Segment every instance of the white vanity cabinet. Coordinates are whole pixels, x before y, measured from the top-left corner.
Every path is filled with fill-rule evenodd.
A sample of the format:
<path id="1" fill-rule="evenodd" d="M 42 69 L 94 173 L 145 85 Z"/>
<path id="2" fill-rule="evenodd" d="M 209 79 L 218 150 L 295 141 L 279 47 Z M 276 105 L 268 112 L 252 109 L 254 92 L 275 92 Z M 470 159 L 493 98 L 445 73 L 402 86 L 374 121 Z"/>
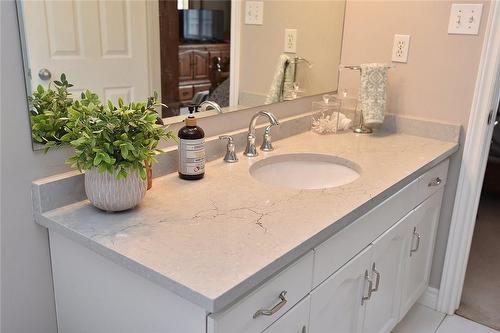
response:
<path id="1" fill-rule="evenodd" d="M 301 257 L 221 311 L 210 313 L 205 309 L 116 264 L 54 231 L 50 231 L 50 240 L 59 332 L 64 333 L 94 332 L 195 333 L 319 333 L 330 332 L 353 333 L 389 333 L 427 288 L 432 261 L 435 238 L 448 166 L 447 160 L 428 171 Z"/>

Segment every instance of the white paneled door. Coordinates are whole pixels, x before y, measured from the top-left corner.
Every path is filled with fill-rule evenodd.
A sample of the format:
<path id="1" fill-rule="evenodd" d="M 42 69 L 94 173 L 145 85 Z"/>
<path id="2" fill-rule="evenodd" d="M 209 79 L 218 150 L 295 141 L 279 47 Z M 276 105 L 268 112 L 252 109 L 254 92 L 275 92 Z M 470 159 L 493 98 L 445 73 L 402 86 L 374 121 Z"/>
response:
<path id="1" fill-rule="evenodd" d="M 143 99 L 151 94 L 148 73 L 148 48 L 146 0 L 102 0 L 98 1 L 68 0 L 57 1 L 53 0 L 38 1 L 30 0 L 22 2 L 22 7 L 32 88 L 40 84 L 47 85 L 49 81 L 38 73 L 45 69 L 50 72 L 52 79 L 57 79 L 61 73 L 66 73 L 69 81 L 75 84 L 74 92 L 78 93 L 87 88 L 94 90 L 104 99 L 116 100 L 118 96 L 122 96 L 124 100 Z"/>

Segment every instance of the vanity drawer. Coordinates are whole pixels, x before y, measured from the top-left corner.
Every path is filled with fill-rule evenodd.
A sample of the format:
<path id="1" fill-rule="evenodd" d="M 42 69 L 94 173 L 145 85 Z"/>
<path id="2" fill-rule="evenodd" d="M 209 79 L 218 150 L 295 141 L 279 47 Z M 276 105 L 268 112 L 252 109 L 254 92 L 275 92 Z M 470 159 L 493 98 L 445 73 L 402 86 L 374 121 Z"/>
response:
<path id="1" fill-rule="evenodd" d="M 208 333 L 260 333 L 274 322 L 297 303 L 310 292 L 312 283 L 313 255 L 312 251 L 310 252 L 260 287 L 255 291 L 222 313 L 210 315 L 208 319 Z M 271 315 L 264 314 L 256 315 L 259 309 L 268 310 L 273 308 L 277 310 Z M 287 293 L 283 296 L 286 302 L 280 299 L 280 295 L 283 291 Z M 281 308 L 276 306 L 280 303 L 284 303 Z"/>
<path id="2" fill-rule="evenodd" d="M 189 85 L 190 86 L 180 86 L 179 88 L 179 92 L 180 100 L 182 101 L 187 100 L 191 100 L 193 97 L 193 86 Z"/>
<path id="3" fill-rule="evenodd" d="M 403 217 L 417 205 L 418 178 L 412 182 L 342 230 L 324 242 L 314 249 L 315 259 L 313 278 L 313 288 L 317 286 L 351 259 Z"/>
<path id="4" fill-rule="evenodd" d="M 445 160 L 421 176 L 419 178 L 419 184 L 418 203 L 420 203 L 445 186 L 447 178 L 447 174 L 449 165 L 449 159 Z"/>

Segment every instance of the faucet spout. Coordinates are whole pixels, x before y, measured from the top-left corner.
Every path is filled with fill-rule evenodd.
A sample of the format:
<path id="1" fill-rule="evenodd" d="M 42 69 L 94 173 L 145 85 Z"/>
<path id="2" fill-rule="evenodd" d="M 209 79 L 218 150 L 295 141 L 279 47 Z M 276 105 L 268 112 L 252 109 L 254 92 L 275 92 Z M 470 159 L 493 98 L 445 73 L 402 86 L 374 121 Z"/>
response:
<path id="1" fill-rule="evenodd" d="M 261 117 L 266 117 L 269 122 L 268 130 L 266 130 L 270 139 L 270 127 L 277 125 L 279 125 L 279 121 L 273 113 L 265 111 L 259 111 L 252 117 L 249 126 L 247 140 L 247 145 L 245 150 L 244 155 L 250 157 L 257 156 L 258 154 L 255 143 L 256 139 L 255 135 L 255 131 L 257 120 Z"/>
<path id="2" fill-rule="evenodd" d="M 214 109 L 219 113 L 223 113 L 221 108 L 220 105 L 215 102 L 211 101 L 203 101 L 203 102 L 199 104 L 200 112 L 206 111 L 208 109 Z"/>
<path id="3" fill-rule="evenodd" d="M 267 118 L 271 126 L 279 125 L 279 121 L 273 113 L 265 111 L 259 111 L 252 117 L 249 126 L 249 135 L 250 133 L 255 135 L 255 130 L 257 119 L 263 116 Z"/>

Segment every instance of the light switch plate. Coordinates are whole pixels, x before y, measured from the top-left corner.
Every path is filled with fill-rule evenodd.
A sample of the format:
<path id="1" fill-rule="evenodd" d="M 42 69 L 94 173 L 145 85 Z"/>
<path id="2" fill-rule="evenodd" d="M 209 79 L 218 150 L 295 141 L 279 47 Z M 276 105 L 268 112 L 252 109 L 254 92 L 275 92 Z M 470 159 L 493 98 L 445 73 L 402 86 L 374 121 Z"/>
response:
<path id="1" fill-rule="evenodd" d="M 477 35 L 479 32 L 483 4 L 459 4 L 452 4 L 451 9 L 448 28 L 448 34 L 456 34 Z"/>
<path id="2" fill-rule="evenodd" d="M 410 35 L 398 35 L 398 34 L 394 36 L 392 55 L 392 61 L 395 62 L 406 63 L 408 58 L 408 54 L 410 42 Z"/>
<path id="3" fill-rule="evenodd" d="M 245 24 L 250 25 L 263 25 L 264 3 L 263 1 L 246 1 L 245 4 Z"/>
<path id="4" fill-rule="evenodd" d="M 297 29 L 285 29 L 284 50 L 285 53 L 296 53 L 297 49 Z"/>

